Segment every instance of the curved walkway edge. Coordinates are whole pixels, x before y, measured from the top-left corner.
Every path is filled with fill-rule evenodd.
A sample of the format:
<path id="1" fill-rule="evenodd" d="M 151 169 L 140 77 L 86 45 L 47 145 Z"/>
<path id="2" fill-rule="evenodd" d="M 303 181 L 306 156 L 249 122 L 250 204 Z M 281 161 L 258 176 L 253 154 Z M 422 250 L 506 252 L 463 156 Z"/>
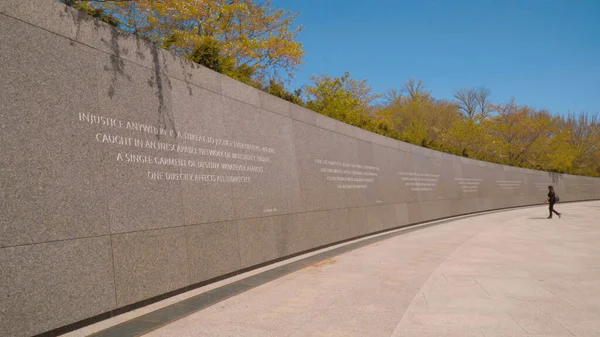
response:
<path id="1" fill-rule="evenodd" d="M 565 216 L 561 219 L 545 220 L 547 209 L 540 206 L 470 215 L 423 224 L 357 240 L 289 262 L 173 303 L 167 306 L 97 332 L 93 336 L 413 336 L 600 336 L 600 266 L 600 227 L 597 220 L 600 213 L 600 201 L 559 205 Z M 83 329 L 66 336 L 89 336 Z"/>

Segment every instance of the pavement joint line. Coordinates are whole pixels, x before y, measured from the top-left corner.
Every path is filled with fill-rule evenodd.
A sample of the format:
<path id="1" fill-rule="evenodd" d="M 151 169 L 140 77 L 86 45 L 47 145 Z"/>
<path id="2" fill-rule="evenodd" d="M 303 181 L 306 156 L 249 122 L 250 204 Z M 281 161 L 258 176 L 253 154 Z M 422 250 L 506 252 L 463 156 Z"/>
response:
<path id="1" fill-rule="evenodd" d="M 89 335 L 89 337 L 127 337 L 141 336 L 197 312 L 223 301 L 257 287 L 310 266 L 315 263 L 320 262 L 381 241 L 422 229 L 480 216 L 519 209 L 534 208 L 542 205 L 529 205 L 524 206 L 487 211 L 435 220 L 409 225 L 370 235 L 343 243 L 339 246 L 261 272 L 177 302 Z M 176 308 L 182 309 L 179 315 L 168 315 Z M 161 320 L 153 319 L 149 321 L 149 317 L 163 318 Z M 140 331 L 140 325 L 147 327 Z"/>

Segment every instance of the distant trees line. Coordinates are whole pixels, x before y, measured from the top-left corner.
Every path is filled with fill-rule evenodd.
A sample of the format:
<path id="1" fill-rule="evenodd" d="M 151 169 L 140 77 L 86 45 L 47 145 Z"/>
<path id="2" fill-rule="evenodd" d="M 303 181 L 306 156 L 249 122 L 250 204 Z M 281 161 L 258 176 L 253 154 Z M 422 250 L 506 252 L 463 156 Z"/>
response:
<path id="1" fill-rule="evenodd" d="M 175 0 L 101 1 L 60 0 L 119 29 L 124 30 L 187 59 L 294 103 L 349 124 L 402 141 L 453 154 L 502 164 L 577 175 L 600 176 L 600 121 L 597 115 L 585 113 L 556 116 L 545 110 L 518 104 L 514 99 L 498 104 L 490 100 L 491 90 L 485 87 L 465 88 L 457 90 L 452 100 L 435 99 L 420 80 L 410 79 L 401 86 L 382 95 L 374 92 L 365 80 L 353 79 L 348 72 L 339 77 L 320 75 L 311 78 L 311 83 L 300 89 L 289 91 L 286 85 L 301 64 L 304 53 L 301 43 L 295 40 L 302 26 L 293 27 L 297 13 L 273 8 L 269 0 Z"/>

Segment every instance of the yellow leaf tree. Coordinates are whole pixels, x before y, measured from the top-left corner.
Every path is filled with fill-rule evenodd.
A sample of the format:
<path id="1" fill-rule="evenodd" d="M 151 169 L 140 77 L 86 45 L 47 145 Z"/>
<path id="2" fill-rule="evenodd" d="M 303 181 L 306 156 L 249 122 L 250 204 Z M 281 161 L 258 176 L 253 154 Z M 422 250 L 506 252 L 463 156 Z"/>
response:
<path id="1" fill-rule="evenodd" d="M 368 85 L 366 80 L 356 80 L 350 77 L 350 75 L 347 71 L 343 76 L 337 78 L 333 78 L 327 75 L 322 75 L 311 77 L 312 83 L 305 87 L 305 91 L 307 98 L 307 107 L 330 117 L 345 121 L 355 125 L 352 120 L 361 116 L 368 117 L 369 107 L 379 96 L 373 93 L 372 88 Z"/>
<path id="2" fill-rule="evenodd" d="M 271 78 L 289 78 L 301 63 L 303 55 L 302 43 L 296 41 L 296 35 L 303 27 L 292 27 L 298 13 L 273 8 L 270 0 L 138 0 L 134 1 L 94 2 L 94 6 L 101 8 L 120 20 L 122 28 L 145 39 L 185 57 L 203 60 L 209 55 L 209 66 L 215 64 L 216 70 L 237 77 L 249 77 L 264 84 Z"/>
<path id="3" fill-rule="evenodd" d="M 569 173 L 600 176 L 600 160 L 598 160 L 600 156 L 600 114 L 593 115 L 585 112 L 577 115 L 571 114 L 564 117 L 559 124 L 563 138 L 564 147 L 568 147 L 570 156 L 572 160 L 572 165 L 566 168 Z"/>
<path id="4" fill-rule="evenodd" d="M 493 137 L 498 150 L 499 159 L 504 163 L 516 166 L 531 167 L 534 152 L 544 148 L 552 123 L 552 119 L 548 112 L 544 110 L 535 110 L 526 106 L 518 106 L 513 99 L 509 103 L 494 106 L 499 115 L 492 118 L 490 122 L 490 132 Z"/>
<path id="5" fill-rule="evenodd" d="M 372 88 L 368 84 L 366 80 L 357 80 L 352 78 L 347 71 L 343 76 L 334 78 L 327 75 L 312 76 L 312 83 L 304 88 L 306 99 L 306 107 L 320 113 L 330 117 L 361 128 L 374 132 L 392 137 L 396 136 L 389 124 L 388 120 L 379 115 L 377 110 L 374 106 L 375 101 L 381 96 L 374 93 Z"/>
<path id="6" fill-rule="evenodd" d="M 455 104 L 442 100 L 437 100 L 431 97 L 431 94 L 426 89 L 422 81 L 411 78 L 403 84 L 400 90 L 390 90 L 386 96 L 387 104 L 379 114 L 388 121 L 394 131 L 398 132 L 401 139 L 407 142 L 432 148 L 447 151 L 451 151 L 446 143 L 447 133 L 460 115 Z"/>

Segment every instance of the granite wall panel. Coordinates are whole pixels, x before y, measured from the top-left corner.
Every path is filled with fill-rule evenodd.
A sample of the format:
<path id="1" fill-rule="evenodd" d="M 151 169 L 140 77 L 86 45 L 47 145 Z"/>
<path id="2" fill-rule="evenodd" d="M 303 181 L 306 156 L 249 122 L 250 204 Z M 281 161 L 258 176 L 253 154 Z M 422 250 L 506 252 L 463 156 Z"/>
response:
<path id="1" fill-rule="evenodd" d="M 282 221 L 281 240 L 278 244 L 283 252 L 283 256 L 286 256 L 294 254 L 307 250 L 311 248 L 309 238 L 311 227 L 305 225 L 303 213 L 295 213 L 292 214 L 280 216 Z"/>
<path id="2" fill-rule="evenodd" d="M 408 152 L 395 150 L 389 158 L 390 162 L 391 172 L 389 173 L 390 179 L 387 183 L 394 186 L 394 196 L 393 203 L 410 203 L 418 200 L 418 192 L 416 191 L 415 180 L 415 174 L 412 162 L 414 154 L 412 152 Z"/>
<path id="3" fill-rule="evenodd" d="M 460 214 L 540 203 L 545 199 L 548 184 L 554 184 L 562 201 L 600 199 L 600 180 L 508 167 L 450 155 L 387 138 L 331 119 L 262 92 L 152 46 L 52 0 L 0 1 L 0 119 L 3 159 L 0 163 L 0 311 L 0 335 L 21 336 L 43 332 L 175 290 L 277 259 L 382 230 Z"/>
<path id="4" fill-rule="evenodd" d="M 70 18 L 77 12 L 74 11 L 55 1 L 41 0 L 32 0 L 28 1 L 14 0 L 4 0 L 0 2 L 0 13 L 5 17 L 17 19 L 61 36 L 71 39 L 76 38 L 77 27 Z"/>
<path id="5" fill-rule="evenodd" d="M 233 121 L 232 115 L 225 112 L 222 96 L 212 92 L 178 80 L 172 80 L 173 113 L 175 121 L 175 130 L 183 135 L 178 139 L 187 151 L 178 152 L 179 158 L 191 164 L 181 168 L 181 172 L 186 174 L 219 175 L 222 165 L 233 165 L 240 161 L 222 156 L 225 151 L 229 152 L 227 147 L 216 144 L 216 140 L 229 140 L 231 133 L 229 127 Z M 184 217 L 186 225 L 191 225 L 218 221 L 233 220 L 235 216 L 233 185 L 211 181 L 180 181 Z M 214 207 L 215 203 L 221 206 Z"/>
<path id="6" fill-rule="evenodd" d="M 221 82 L 222 90 L 222 94 L 228 97 L 255 107 L 259 107 L 261 103 L 259 95 L 259 91 L 255 89 L 250 86 L 238 81 L 228 77 L 222 77 Z"/>
<path id="7" fill-rule="evenodd" d="M 4 248 L 0 249 L 0 336 L 18 337 L 35 335 L 57 327 L 100 314 L 114 308 L 116 303 L 111 253 L 111 240 L 108 235 L 94 238 L 79 239 Z"/>
<path id="8" fill-rule="evenodd" d="M 476 178 L 469 178 L 469 173 L 465 171 L 459 163 L 447 161 L 442 158 L 440 161 L 443 166 L 442 171 L 444 174 L 444 180 L 445 182 L 442 186 L 442 194 L 447 199 L 455 199 L 472 198 L 476 196 L 472 194 L 479 193 L 479 189 L 481 181 Z"/>
<path id="9" fill-rule="evenodd" d="M 85 137 L 85 132 L 78 127 L 76 117 L 79 111 L 97 112 L 99 108 L 98 93 L 98 75 L 95 65 L 98 59 L 95 53 L 78 45 L 73 45 L 66 39 L 11 18 L 2 16 L 0 22 L 0 75 L 0 138 L 2 145 L 2 159 L 0 163 L 0 247 L 107 234 L 109 223 L 106 200 L 102 197 L 107 188 L 104 179 L 103 147 L 90 138 Z"/>
<path id="10" fill-rule="evenodd" d="M 220 222 L 190 226 L 185 227 L 185 234 L 188 253 L 188 266 L 191 283 L 192 284 L 208 280 L 241 269 L 241 256 L 239 226 L 233 221 Z"/>
<path id="11" fill-rule="evenodd" d="M 174 290 L 190 285 L 190 274 L 188 268 L 188 253 L 186 247 L 186 228 L 180 227 L 118 234 L 112 235 L 112 251 L 114 262 L 115 283 L 117 307 L 121 307 Z"/>
<path id="12" fill-rule="evenodd" d="M 343 191 L 346 207 L 356 207 L 379 204 L 383 203 L 377 184 L 381 180 L 380 175 L 382 162 L 375 162 L 373 144 L 359 140 L 348 141 L 348 146 L 352 146 L 352 154 L 337 163 L 330 163 L 320 169 L 327 169 L 326 178 L 329 183 L 328 188 L 334 188 Z M 356 158 L 349 161 L 348 158 Z"/>
<path id="13" fill-rule="evenodd" d="M 367 207 L 355 207 L 351 208 L 348 208 L 348 215 L 349 237 L 356 237 L 364 235 L 370 232 L 375 232 L 368 226 L 367 217 Z"/>
<path id="14" fill-rule="evenodd" d="M 286 117 L 290 117 L 290 106 L 289 102 L 278 97 L 274 96 L 262 91 L 259 91 L 260 105 L 261 108 L 267 111 L 269 111 Z"/>
<path id="15" fill-rule="evenodd" d="M 333 210 L 300 213 L 296 224 L 303 227 L 302 235 L 297 238 L 300 247 L 305 250 L 329 244 L 349 237 L 350 229 L 350 225 L 348 221 L 348 213 L 347 209 L 337 209 Z"/>
<path id="16" fill-rule="evenodd" d="M 171 101 L 172 81 L 161 73 L 159 64 L 156 69 L 148 69 L 126 60 L 115 60 L 113 56 L 104 54 L 101 61 L 97 66 L 100 73 L 98 94 L 100 108 L 98 117 L 83 111 L 78 114 L 82 130 L 88 133 L 86 138 L 101 142 L 106 150 L 105 161 L 108 167 L 104 172 L 110 191 L 108 199 L 111 232 L 115 233 L 180 226 L 183 221 L 183 212 L 181 188 L 181 181 L 176 179 L 188 162 L 180 162 L 178 146 L 184 144 L 176 135 L 175 121 Z"/>
<path id="17" fill-rule="evenodd" d="M 409 216 L 409 212 L 407 203 L 400 203 L 392 205 L 394 209 L 395 215 L 395 220 L 396 224 L 398 227 L 405 226 L 409 224 L 410 224 Z"/>
<path id="18" fill-rule="evenodd" d="M 341 208 L 346 207 L 345 189 L 337 187 L 347 184 L 331 180 L 341 175 L 337 172 L 347 170 L 342 164 L 356 164 L 356 144 L 357 140 L 350 137 L 341 135 L 304 123 L 293 121 L 293 130 L 296 160 L 298 167 L 301 196 L 304 211 L 310 211 Z"/>
<path id="19" fill-rule="evenodd" d="M 441 200 L 436 200 L 420 201 L 419 206 L 421 213 L 421 221 L 427 221 L 446 217 L 461 214 L 458 210 L 452 207 L 453 201 L 440 199 Z"/>
<path id="20" fill-rule="evenodd" d="M 222 76 L 218 73 L 212 70 L 199 65 L 188 60 L 177 56 L 173 54 L 165 52 L 164 61 L 164 68 L 165 72 L 170 78 L 179 80 L 185 84 L 187 90 L 190 91 L 194 88 L 201 88 L 217 94 L 222 94 L 222 83 L 221 85 Z"/>
<path id="21" fill-rule="evenodd" d="M 316 119 L 317 115 L 312 111 L 303 107 L 296 105 L 290 105 L 290 116 L 293 120 L 298 121 L 305 123 L 309 125 L 315 125 L 316 123 Z"/>
<path id="22" fill-rule="evenodd" d="M 272 216 L 266 217 L 240 220 L 235 223 L 238 228 L 239 241 L 240 259 L 241 268 L 249 267 L 285 256 L 287 240 L 283 238 L 284 234 L 285 218 L 282 216 Z"/>
<path id="23" fill-rule="evenodd" d="M 233 196 L 237 218 L 245 218 L 294 213 L 302 209 L 295 156 L 294 141 L 292 134 L 292 121 L 286 117 L 230 99 L 225 98 L 224 106 L 233 120 L 229 126 L 233 132 L 231 136 L 233 141 L 248 145 L 242 149 L 235 149 L 239 154 L 251 156 L 250 160 L 238 161 L 248 169 L 239 171 L 239 175 L 248 178 L 247 182 L 233 184 Z"/>
<path id="24" fill-rule="evenodd" d="M 450 209 L 452 210 L 452 215 L 457 215 L 466 214 L 474 212 L 478 210 L 478 199 L 476 198 L 471 199 L 467 198 L 459 198 L 455 199 L 448 199 Z"/>
<path id="25" fill-rule="evenodd" d="M 400 198 L 398 176 L 395 170 L 395 163 L 394 158 L 402 155 L 402 152 L 392 148 L 379 145 L 373 144 L 373 164 L 380 169 L 375 172 L 376 176 L 373 176 L 374 181 L 371 185 L 373 186 L 367 190 L 369 198 L 369 205 L 389 204 L 389 205 L 404 201 Z"/>

